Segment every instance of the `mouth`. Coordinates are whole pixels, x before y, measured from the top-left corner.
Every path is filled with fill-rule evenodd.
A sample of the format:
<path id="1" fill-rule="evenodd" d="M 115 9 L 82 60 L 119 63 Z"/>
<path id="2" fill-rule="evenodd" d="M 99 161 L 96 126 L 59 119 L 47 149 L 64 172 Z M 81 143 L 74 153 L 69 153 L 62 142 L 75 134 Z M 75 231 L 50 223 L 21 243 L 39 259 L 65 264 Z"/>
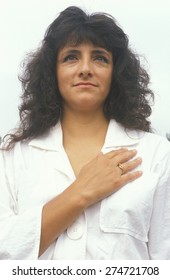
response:
<path id="1" fill-rule="evenodd" d="M 97 85 L 89 82 L 82 82 L 74 84 L 75 87 L 97 87 Z"/>

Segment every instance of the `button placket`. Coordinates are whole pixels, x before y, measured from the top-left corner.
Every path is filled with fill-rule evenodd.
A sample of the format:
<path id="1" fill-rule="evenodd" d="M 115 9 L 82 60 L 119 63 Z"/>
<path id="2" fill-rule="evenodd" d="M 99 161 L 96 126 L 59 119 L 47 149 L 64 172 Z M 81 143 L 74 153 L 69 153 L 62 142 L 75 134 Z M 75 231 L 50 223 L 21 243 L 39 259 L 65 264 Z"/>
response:
<path id="1" fill-rule="evenodd" d="M 83 213 L 65 232 L 59 236 L 58 241 L 57 239 L 56 245 L 54 251 L 53 258 L 51 259 L 58 260 L 64 260 L 68 259 L 77 260 L 77 259 L 81 260 L 85 259 L 86 252 L 87 232 L 87 226 L 86 213 Z M 80 231 L 79 225 L 84 225 L 82 226 Z M 75 231 L 74 228 L 78 226 L 78 230 L 77 232 L 77 227 Z"/>

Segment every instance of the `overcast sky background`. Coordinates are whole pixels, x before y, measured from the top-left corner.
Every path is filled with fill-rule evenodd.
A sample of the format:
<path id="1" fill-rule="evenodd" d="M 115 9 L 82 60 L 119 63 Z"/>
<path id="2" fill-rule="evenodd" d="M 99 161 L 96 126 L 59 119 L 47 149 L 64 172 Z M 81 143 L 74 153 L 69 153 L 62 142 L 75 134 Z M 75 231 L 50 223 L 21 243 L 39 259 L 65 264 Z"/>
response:
<path id="1" fill-rule="evenodd" d="M 170 132 L 170 0 L 76 0 L 72 1 L 66 0 L 0 0 L 0 135 L 3 136 L 7 131 L 15 126 L 19 119 L 18 114 L 19 97 L 21 94 L 21 87 L 18 78 L 21 63 L 27 53 L 37 48 L 40 44 L 46 29 L 60 11 L 71 5 L 75 5 L 85 9 L 90 12 L 106 12 L 112 14 L 129 37 L 130 45 L 135 51 L 145 57 L 145 63 L 151 77 L 151 87 L 155 93 L 155 104 L 153 107 L 153 112 L 151 117 L 152 125 L 156 133 L 164 136 L 166 132 Z"/>

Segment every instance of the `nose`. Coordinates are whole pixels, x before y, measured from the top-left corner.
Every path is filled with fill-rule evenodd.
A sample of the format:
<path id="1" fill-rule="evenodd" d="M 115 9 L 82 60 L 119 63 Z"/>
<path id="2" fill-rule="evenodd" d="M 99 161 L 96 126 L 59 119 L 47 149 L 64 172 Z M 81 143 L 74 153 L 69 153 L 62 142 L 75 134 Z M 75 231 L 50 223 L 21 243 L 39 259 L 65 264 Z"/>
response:
<path id="1" fill-rule="evenodd" d="M 87 78 L 92 76 L 92 69 L 90 61 L 87 59 L 83 59 L 85 60 L 81 61 L 79 71 L 79 76 L 83 78 Z"/>

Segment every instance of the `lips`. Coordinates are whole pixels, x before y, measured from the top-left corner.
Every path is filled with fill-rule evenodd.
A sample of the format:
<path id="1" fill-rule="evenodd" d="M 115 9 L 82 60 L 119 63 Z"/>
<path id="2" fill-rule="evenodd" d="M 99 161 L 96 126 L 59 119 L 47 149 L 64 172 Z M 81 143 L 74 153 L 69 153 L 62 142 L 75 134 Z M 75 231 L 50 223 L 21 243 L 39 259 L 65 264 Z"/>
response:
<path id="1" fill-rule="evenodd" d="M 92 86 L 93 87 L 97 87 L 97 85 L 93 83 L 87 82 L 82 82 L 74 84 L 74 86 L 80 87 L 78 86 L 83 87 L 87 87 Z"/>

